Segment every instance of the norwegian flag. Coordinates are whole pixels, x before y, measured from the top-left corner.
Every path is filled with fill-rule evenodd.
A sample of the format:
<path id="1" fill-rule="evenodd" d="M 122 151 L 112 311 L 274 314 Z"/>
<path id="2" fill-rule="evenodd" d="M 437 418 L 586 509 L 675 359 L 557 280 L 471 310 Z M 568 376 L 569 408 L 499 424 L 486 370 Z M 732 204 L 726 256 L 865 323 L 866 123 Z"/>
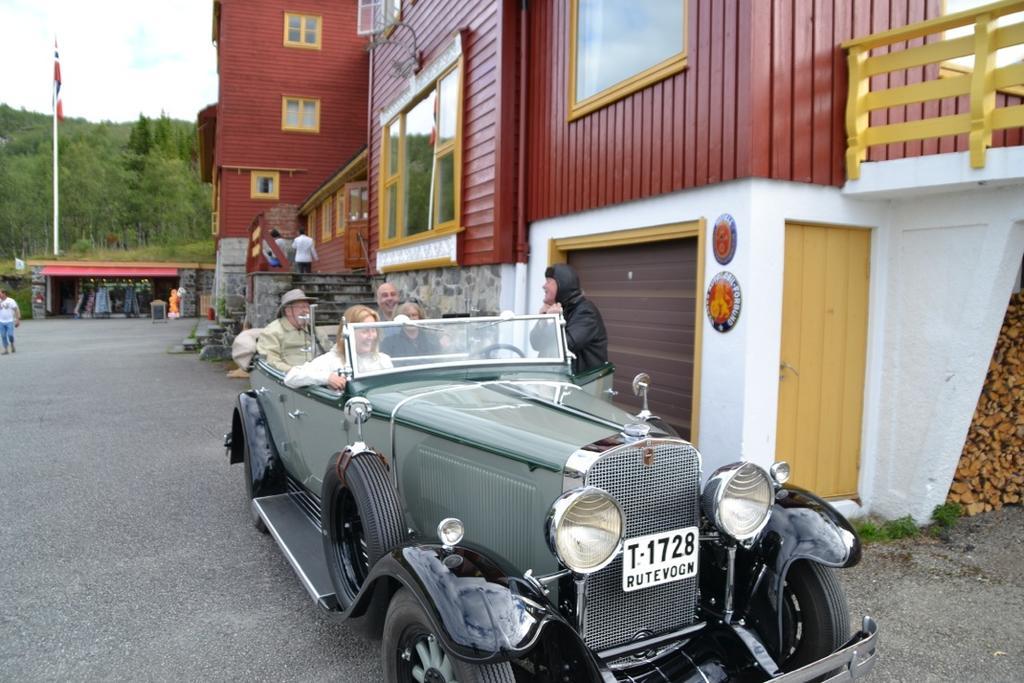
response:
<path id="1" fill-rule="evenodd" d="M 62 102 L 60 96 L 61 80 L 59 55 L 55 39 L 54 66 L 54 95 L 54 108 L 58 121 L 62 121 L 63 117 Z"/>

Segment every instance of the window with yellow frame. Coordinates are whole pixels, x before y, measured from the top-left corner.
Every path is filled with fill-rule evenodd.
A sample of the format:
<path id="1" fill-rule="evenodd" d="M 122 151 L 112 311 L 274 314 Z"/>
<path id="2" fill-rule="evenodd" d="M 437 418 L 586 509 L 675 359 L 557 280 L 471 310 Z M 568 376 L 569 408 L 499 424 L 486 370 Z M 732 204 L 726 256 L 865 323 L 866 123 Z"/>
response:
<path id="1" fill-rule="evenodd" d="M 382 134 L 380 237 L 384 247 L 427 236 L 452 232 L 459 230 L 460 210 L 459 204 L 461 172 L 461 67 L 455 65 L 430 84 L 410 106 L 385 126 Z"/>
<path id="2" fill-rule="evenodd" d="M 279 172 L 275 171 L 257 170 L 250 171 L 251 181 L 251 191 L 250 195 L 252 199 L 279 199 Z"/>
<path id="3" fill-rule="evenodd" d="M 623 2 L 619 0 L 570 0 L 569 120 L 579 118 L 686 68 L 686 0 L 644 0 L 640 2 Z"/>
<path id="4" fill-rule="evenodd" d="M 319 208 L 319 215 L 321 230 L 321 242 L 327 242 L 333 238 L 333 222 L 332 201 L 329 199 L 321 204 Z"/>
<path id="5" fill-rule="evenodd" d="M 284 16 L 284 46 L 318 50 L 321 49 L 321 32 L 322 20 L 320 16 L 291 13 L 286 12 Z"/>
<path id="6" fill-rule="evenodd" d="M 334 227 L 335 235 L 339 236 L 343 233 L 345 225 L 344 222 L 344 216 L 343 191 L 339 189 L 336 194 L 332 196 L 331 201 L 333 205 L 334 219 Z"/>
<path id="7" fill-rule="evenodd" d="M 320 99 L 285 96 L 282 99 L 282 130 L 289 131 L 310 132 L 315 133 L 319 131 L 320 108 Z"/>

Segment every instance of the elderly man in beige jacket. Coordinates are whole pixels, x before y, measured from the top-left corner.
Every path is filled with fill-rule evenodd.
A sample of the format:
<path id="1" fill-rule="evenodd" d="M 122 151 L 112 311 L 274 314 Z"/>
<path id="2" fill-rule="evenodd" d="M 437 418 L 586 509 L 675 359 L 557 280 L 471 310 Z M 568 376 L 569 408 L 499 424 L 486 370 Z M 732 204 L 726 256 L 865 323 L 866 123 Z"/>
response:
<path id="1" fill-rule="evenodd" d="M 307 353 L 308 342 L 304 331 L 308 325 L 309 304 L 316 299 L 306 296 L 301 289 L 291 289 L 282 296 L 279 312 L 280 317 L 263 328 L 257 343 L 257 352 L 268 364 L 285 373 L 294 366 L 303 364 L 310 358 L 320 354 L 314 348 Z M 326 347 L 323 338 L 320 343 Z"/>

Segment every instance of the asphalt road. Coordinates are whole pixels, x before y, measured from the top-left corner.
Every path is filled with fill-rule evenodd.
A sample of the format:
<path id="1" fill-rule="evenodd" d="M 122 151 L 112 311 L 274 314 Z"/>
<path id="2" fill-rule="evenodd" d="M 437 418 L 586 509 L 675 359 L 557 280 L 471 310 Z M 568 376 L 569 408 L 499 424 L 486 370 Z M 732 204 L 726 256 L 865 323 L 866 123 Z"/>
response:
<path id="1" fill-rule="evenodd" d="M 237 680 L 380 681 L 378 645 L 321 616 L 271 539 L 254 530 L 248 520 L 240 465 L 229 466 L 222 445 L 235 396 L 245 381 L 225 378 L 222 365 L 199 362 L 195 355 L 171 355 L 165 351 L 188 335 L 195 321 L 109 320 L 25 321 L 17 331 L 18 353 L 0 358 L 0 681 L 104 680 L 159 681 Z"/>
<path id="2" fill-rule="evenodd" d="M 378 646 L 318 612 L 271 539 L 256 532 L 248 521 L 240 466 L 229 466 L 221 444 L 235 396 L 246 383 L 225 377 L 223 365 L 202 363 L 193 355 L 169 355 L 166 350 L 188 335 L 195 321 L 103 320 L 26 321 L 18 330 L 18 354 L 0 357 L 0 676 L 5 681 L 99 680 L 186 681 L 201 680 L 380 681 Z M 1020 568 L 1024 550 L 1024 512 L 1019 507 L 963 521 L 948 538 L 867 547 L 861 566 L 841 572 L 855 622 L 867 612 L 880 623 L 882 658 L 869 681 L 1024 681 L 1024 591 Z"/>

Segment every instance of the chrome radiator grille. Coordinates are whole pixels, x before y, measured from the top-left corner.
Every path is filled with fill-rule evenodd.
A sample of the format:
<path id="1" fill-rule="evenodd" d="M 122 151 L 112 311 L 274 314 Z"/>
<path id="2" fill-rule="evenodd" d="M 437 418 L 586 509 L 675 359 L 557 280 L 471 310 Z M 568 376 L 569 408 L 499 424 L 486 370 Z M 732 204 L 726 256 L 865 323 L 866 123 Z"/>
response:
<path id="1" fill-rule="evenodd" d="M 626 538 L 697 525 L 699 512 L 700 455 L 690 444 L 678 441 L 653 441 L 654 457 L 652 465 L 644 465 L 645 440 L 608 450 L 594 463 L 585 476 L 585 484 L 599 487 L 611 493 L 620 503 L 626 518 Z M 694 618 L 697 594 L 697 577 L 629 592 L 622 591 L 622 555 L 609 565 L 588 577 L 584 589 L 585 605 L 582 623 L 584 640 L 589 647 L 598 651 L 630 642 L 639 634 L 655 635 L 690 624 Z"/>

